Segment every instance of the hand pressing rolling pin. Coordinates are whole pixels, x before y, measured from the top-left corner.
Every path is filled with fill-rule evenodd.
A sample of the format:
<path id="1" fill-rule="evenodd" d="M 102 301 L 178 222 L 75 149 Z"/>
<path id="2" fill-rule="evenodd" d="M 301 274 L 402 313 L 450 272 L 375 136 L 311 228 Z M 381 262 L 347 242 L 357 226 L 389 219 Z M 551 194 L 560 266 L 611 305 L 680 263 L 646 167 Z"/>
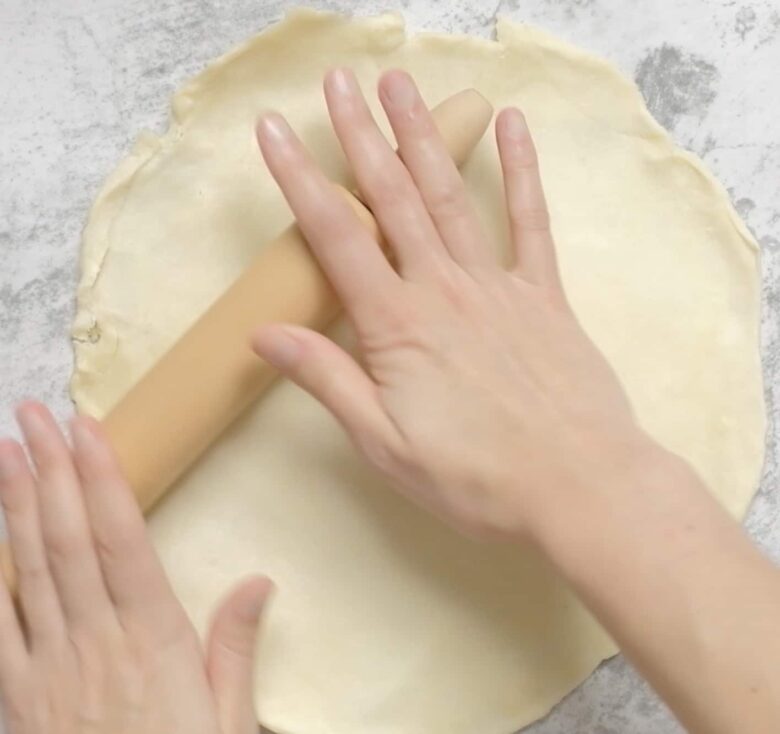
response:
<path id="1" fill-rule="evenodd" d="M 250 347 L 247 335 L 258 325 L 283 321 L 323 330 L 336 316 L 339 305 L 337 297 L 295 222 L 260 251 L 227 290 L 199 317 L 102 419 L 103 428 L 126 479 L 144 512 L 149 510 L 173 484 L 249 405 L 256 401 L 279 375 L 270 364 L 256 358 Z M 463 90 L 445 99 L 430 111 L 451 159 L 461 166 L 482 138 L 493 117 L 493 107 L 474 89 Z M 361 194 L 333 184 L 377 240 L 382 239 L 378 226 L 360 198 Z M 7 544 L 0 544 L 0 570 L 13 594 L 15 590 L 14 564 Z"/>
<path id="2" fill-rule="evenodd" d="M 656 445 L 635 422 L 621 385 L 570 309 L 560 283 L 534 146 L 521 112 L 510 108 L 499 115 L 496 128 L 516 261 L 508 271 L 492 260 L 463 184 L 410 77 L 390 71 L 380 80 L 380 97 L 399 143 L 399 158 L 378 130 L 350 71 L 330 72 L 324 85 L 332 121 L 365 197 L 394 255 L 395 269 L 280 116 L 268 115 L 258 123 L 259 147 L 356 330 L 364 366 L 317 332 L 283 324 L 265 326 L 254 335 L 255 351 L 331 409 L 358 448 L 408 496 L 466 532 L 512 539 L 538 547 L 560 571 L 691 732 L 761 734 L 780 731 L 780 572 L 757 551 L 684 462 Z M 260 576 L 243 582 L 218 611 L 205 659 L 144 534 L 141 516 L 97 424 L 84 418 L 74 421 L 72 452 L 41 405 L 25 405 L 18 414 L 36 468 L 33 475 L 18 444 L 0 443 L 0 492 L 19 574 L 21 622 L 7 593 L 0 593 L 0 686 L 9 734 L 162 732 L 255 733 L 251 701 L 252 650 L 256 623 L 270 584 Z"/>

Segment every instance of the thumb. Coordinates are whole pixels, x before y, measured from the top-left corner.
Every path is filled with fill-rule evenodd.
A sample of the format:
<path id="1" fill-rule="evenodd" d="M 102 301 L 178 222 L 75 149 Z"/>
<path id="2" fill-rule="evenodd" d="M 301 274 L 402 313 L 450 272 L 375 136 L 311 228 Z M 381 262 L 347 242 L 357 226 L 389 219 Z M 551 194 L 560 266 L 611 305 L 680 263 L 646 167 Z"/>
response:
<path id="1" fill-rule="evenodd" d="M 309 393 L 326 407 L 359 445 L 364 445 L 365 439 L 387 437 L 392 426 L 381 404 L 377 386 L 350 354 L 322 334 L 302 327 L 280 324 L 261 327 L 253 336 L 252 345 L 257 354 L 287 377 Z"/>
<path id="2" fill-rule="evenodd" d="M 209 679 L 216 701 L 221 734 L 257 734 L 258 724 L 254 704 L 254 683 L 253 679 L 255 650 L 259 620 L 266 601 L 272 588 L 270 580 L 264 577 L 251 577 L 238 585 L 218 607 L 212 622 L 208 638 L 206 663 Z"/>

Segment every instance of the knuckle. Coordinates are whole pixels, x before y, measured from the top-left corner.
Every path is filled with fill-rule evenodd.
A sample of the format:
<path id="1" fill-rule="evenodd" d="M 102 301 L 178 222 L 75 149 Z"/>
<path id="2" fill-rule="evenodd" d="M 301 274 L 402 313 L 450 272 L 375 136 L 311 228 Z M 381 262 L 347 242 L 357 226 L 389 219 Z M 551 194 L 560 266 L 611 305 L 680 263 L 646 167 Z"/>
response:
<path id="1" fill-rule="evenodd" d="M 75 718 L 79 726 L 78 731 L 102 731 L 112 714 L 110 708 L 117 700 L 112 696 L 114 683 L 114 670 L 105 664 L 103 669 L 98 675 L 94 672 L 88 675 L 82 675 L 77 695 L 74 702 Z"/>
<path id="2" fill-rule="evenodd" d="M 29 718 L 38 710 L 39 714 L 45 706 L 45 702 L 37 702 L 31 703 L 28 686 L 19 684 L 11 686 L 6 684 L 3 699 L 3 720 L 9 732 L 23 732 L 28 731 Z"/>
<path id="3" fill-rule="evenodd" d="M 512 222 L 516 229 L 522 232 L 545 232 L 550 230 L 550 218 L 548 210 L 544 207 L 526 207 L 517 211 L 512 214 Z"/>
<path id="4" fill-rule="evenodd" d="M 246 624 L 233 624 L 228 628 L 221 630 L 215 644 L 221 652 L 230 656 L 245 659 L 251 659 L 254 654 L 254 638 L 255 640 L 254 628 Z"/>
<path id="5" fill-rule="evenodd" d="M 111 528 L 111 532 L 95 531 L 93 537 L 93 542 L 96 553 L 102 562 L 110 564 L 133 557 L 139 548 L 138 539 L 134 530 L 125 523 L 119 523 Z"/>
<path id="6" fill-rule="evenodd" d="M 104 684 L 108 684 L 121 698 L 124 703 L 131 707 L 141 702 L 145 686 L 146 671 L 140 651 L 121 636 L 111 636 L 101 644 L 98 661 L 99 668 L 93 668 L 97 671 L 102 668 L 108 675 L 104 677 Z"/>
<path id="7" fill-rule="evenodd" d="M 377 338 L 376 331 L 384 335 L 395 335 L 406 332 L 415 322 L 409 309 L 390 294 L 386 293 L 376 293 L 364 310 L 366 317 L 365 322 L 372 325 L 371 329 L 361 329 L 358 323 L 359 336 L 363 341 L 374 342 Z"/>
<path id="8" fill-rule="evenodd" d="M 36 453 L 39 477 L 41 483 L 56 485 L 70 481 L 73 475 L 73 459 L 67 449 L 57 443 L 52 443 L 37 447 Z"/>
<path id="9" fill-rule="evenodd" d="M 38 590 L 45 584 L 49 584 L 50 574 L 48 566 L 43 559 L 37 559 L 33 561 L 20 560 L 15 563 L 19 585 L 28 587 L 34 590 Z"/>
<path id="10" fill-rule="evenodd" d="M 449 305 L 455 307 L 462 307 L 471 302 L 472 291 L 470 279 L 463 277 L 464 273 L 451 268 L 446 268 L 438 272 L 436 276 L 436 285 L 439 292 L 446 300 Z"/>
<path id="11" fill-rule="evenodd" d="M 376 207 L 381 204 L 386 210 L 397 209 L 410 199 L 411 189 L 407 182 L 397 176 L 390 176 L 386 175 L 382 172 L 382 168 L 372 166 L 371 170 L 376 171 L 373 181 L 369 180 L 366 187 L 372 192 Z"/>
<path id="12" fill-rule="evenodd" d="M 30 508 L 30 496 L 28 492 L 15 491 L 11 490 L 4 493 L 2 499 L 2 508 L 5 515 L 7 524 L 22 522 Z"/>
<path id="13" fill-rule="evenodd" d="M 26 722 L 36 706 L 31 705 L 38 696 L 38 689 L 33 667 L 26 664 L 15 669 L 12 675 L 3 676 L 2 685 L 2 716 L 0 722 L 4 719 L 6 724 L 11 724 L 10 718 L 17 722 Z M 9 731 L 17 731 L 12 726 Z M 19 731 L 25 731 L 20 726 Z"/>
<path id="14" fill-rule="evenodd" d="M 124 623 L 130 628 L 134 629 L 138 640 L 147 645 L 158 654 L 164 651 L 175 650 L 181 650 L 189 648 L 198 649 L 200 642 L 197 633 L 180 605 L 165 600 L 156 603 L 141 610 L 141 614 L 152 612 L 148 618 L 141 618 L 137 616 L 132 620 L 128 618 Z"/>
<path id="15" fill-rule="evenodd" d="M 308 215 L 312 222 L 316 223 L 321 227 L 329 223 L 334 214 L 330 192 L 317 190 L 312 187 L 308 197 L 306 206 Z"/>
<path id="16" fill-rule="evenodd" d="M 97 682 L 92 682 L 83 686 L 78 700 L 76 718 L 79 723 L 81 728 L 87 731 L 97 731 L 106 718 L 105 705 L 103 698 L 102 685 Z"/>
<path id="17" fill-rule="evenodd" d="M 362 440 L 359 436 L 354 439 L 360 450 L 373 467 L 386 476 L 396 477 L 400 469 L 409 463 L 409 452 L 400 441 L 384 440 Z"/>
<path id="18" fill-rule="evenodd" d="M 89 550 L 89 541 L 74 529 L 63 528 L 59 528 L 57 532 L 49 535 L 46 539 L 46 543 L 47 553 L 53 565 L 59 565 L 70 562 L 75 558 L 83 557 Z"/>
<path id="19" fill-rule="evenodd" d="M 85 676 L 101 677 L 103 670 L 102 658 L 107 651 L 112 658 L 119 658 L 116 654 L 116 644 L 113 635 L 108 635 L 104 629 L 97 629 L 88 623 L 74 620 L 68 631 L 68 639 L 73 654 L 75 654 L 79 669 Z"/>
<path id="20" fill-rule="evenodd" d="M 126 705 L 131 711 L 142 709 L 146 687 L 146 675 L 144 669 L 138 662 L 133 660 L 125 663 L 117 668 L 117 680 Z"/>
<path id="21" fill-rule="evenodd" d="M 101 655 L 96 645 L 87 639 L 76 640 L 75 634 L 73 640 L 78 663 L 78 679 L 79 683 L 78 696 L 74 702 L 75 712 L 82 725 L 96 725 L 100 719 L 100 707 L 105 677 L 110 669 L 107 670 Z"/>
<path id="22" fill-rule="evenodd" d="M 83 726 L 91 725 L 96 728 L 99 723 L 105 720 L 108 691 L 119 696 L 126 710 L 131 710 L 139 705 L 143 699 L 145 672 L 141 659 L 123 637 L 109 630 L 96 633 L 93 629 L 75 628 L 70 635 L 71 645 L 75 654 L 78 668 L 79 694 L 76 704 L 78 717 Z"/>
<path id="23" fill-rule="evenodd" d="M 335 190 L 326 192 L 322 195 L 312 196 L 307 205 L 307 233 L 313 242 L 329 243 L 335 246 L 340 244 L 344 241 L 355 237 L 360 230 L 357 226 L 356 212 L 345 198 Z"/>
<path id="24" fill-rule="evenodd" d="M 466 206 L 466 197 L 464 187 L 451 183 L 443 186 L 431 194 L 429 206 L 429 211 L 433 217 L 442 219 L 453 218 L 462 214 Z"/>

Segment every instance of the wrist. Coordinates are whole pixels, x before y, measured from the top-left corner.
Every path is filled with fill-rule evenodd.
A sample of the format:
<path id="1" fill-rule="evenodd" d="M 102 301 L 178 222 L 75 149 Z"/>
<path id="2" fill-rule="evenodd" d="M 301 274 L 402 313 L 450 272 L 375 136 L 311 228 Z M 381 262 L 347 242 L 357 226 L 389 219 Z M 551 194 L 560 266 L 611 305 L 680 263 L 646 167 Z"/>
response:
<path id="1" fill-rule="evenodd" d="M 535 545 L 556 565 L 565 565 L 568 554 L 580 554 L 589 544 L 614 545 L 618 553 L 620 535 L 633 532 L 637 524 L 651 516 L 663 524 L 675 516 L 682 506 L 689 505 L 692 497 L 704 496 L 705 501 L 712 502 L 702 482 L 687 462 L 664 448 L 638 427 L 634 433 L 625 435 L 617 442 L 596 447 L 588 452 L 589 461 L 573 475 L 567 485 L 538 498 L 528 524 L 528 539 Z"/>

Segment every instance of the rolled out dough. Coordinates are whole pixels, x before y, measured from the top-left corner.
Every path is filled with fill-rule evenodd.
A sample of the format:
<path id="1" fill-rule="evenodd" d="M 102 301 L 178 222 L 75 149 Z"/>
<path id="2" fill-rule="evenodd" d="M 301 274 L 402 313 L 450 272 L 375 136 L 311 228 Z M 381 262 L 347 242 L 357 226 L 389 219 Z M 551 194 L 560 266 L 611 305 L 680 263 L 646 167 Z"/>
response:
<path id="1" fill-rule="evenodd" d="M 292 218 L 254 146 L 253 121 L 268 107 L 284 112 L 334 180 L 346 179 L 346 167 L 328 123 L 319 85 L 326 67 L 345 64 L 354 68 L 376 110 L 373 88 L 381 68 L 402 66 L 414 74 L 432 104 L 463 87 L 475 86 L 497 106 L 520 105 L 526 112 L 539 147 L 565 284 L 583 324 L 617 368 L 644 426 L 662 442 L 691 461 L 731 513 L 742 516 L 756 485 L 762 459 L 764 419 L 759 359 L 757 247 L 719 185 L 694 157 L 678 149 L 647 112 L 636 88 L 606 63 L 529 27 L 499 21 L 496 42 L 446 35 L 407 36 L 397 14 L 359 20 L 302 10 L 217 61 L 174 96 L 172 126 L 161 138 L 146 133 L 104 185 L 85 228 L 72 390 L 79 409 L 100 417 L 208 304 L 230 283 L 255 252 Z M 279 384 L 198 463 L 149 520 L 154 539 L 182 601 L 200 629 L 218 597 L 242 574 L 263 570 L 279 584 L 262 643 L 257 703 L 263 724 L 283 734 L 507 734 L 541 716 L 616 648 L 544 562 L 515 547 L 476 543 L 458 536 L 396 495 L 357 457 L 335 423 L 318 404 L 290 384 Z M 506 239 L 495 145 L 489 135 L 465 170 L 467 183 L 496 242 Z"/>

